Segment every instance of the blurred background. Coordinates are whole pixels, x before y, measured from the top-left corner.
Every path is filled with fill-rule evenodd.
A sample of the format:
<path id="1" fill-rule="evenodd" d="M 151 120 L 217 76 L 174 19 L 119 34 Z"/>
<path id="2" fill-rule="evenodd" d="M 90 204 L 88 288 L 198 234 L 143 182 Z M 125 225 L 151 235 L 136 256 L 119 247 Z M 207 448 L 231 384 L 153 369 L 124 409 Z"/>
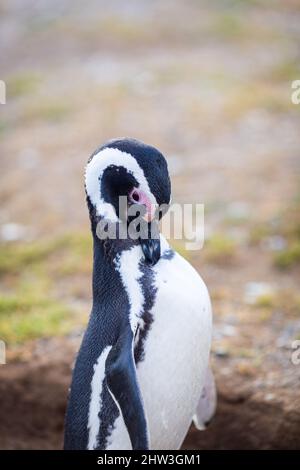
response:
<path id="1" fill-rule="evenodd" d="M 300 106 L 291 103 L 291 82 L 300 78 L 300 2 L 296 0 L 222 0 L 218 1 L 178 0 L 89 1 L 69 0 L 1 0 L 0 5 L 0 79 L 5 81 L 7 89 L 6 105 L 0 105 L 1 182 L 0 193 L 0 339 L 6 343 L 6 365 L 0 365 L 0 448 L 61 448 L 64 412 L 72 365 L 91 306 L 91 241 L 83 184 L 83 170 L 88 157 L 106 138 L 132 136 L 156 146 L 167 156 L 173 184 L 173 201 L 205 203 L 205 242 L 202 251 L 188 252 L 177 240 L 176 245 L 202 275 L 211 293 L 214 313 L 213 364 L 219 391 L 219 404 L 216 418 L 207 431 L 199 433 L 192 426 L 183 447 L 193 449 L 276 448 L 300 448 L 300 366 L 292 363 L 292 342 L 300 338 L 300 177 Z"/>

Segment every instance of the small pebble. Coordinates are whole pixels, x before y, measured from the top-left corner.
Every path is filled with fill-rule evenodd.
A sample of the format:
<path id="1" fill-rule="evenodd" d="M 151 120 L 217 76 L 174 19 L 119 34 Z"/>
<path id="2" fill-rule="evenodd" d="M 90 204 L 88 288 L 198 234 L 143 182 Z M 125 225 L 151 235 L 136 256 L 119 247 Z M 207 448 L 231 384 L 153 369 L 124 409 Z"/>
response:
<path id="1" fill-rule="evenodd" d="M 0 237 L 2 241 L 9 242 L 17 241 L 26 239 L 28 234 L 28 228 L 20 224 L 14 223 L 6 223 L 8 224 L 3 224 L 0 228 Z"/>
<path id="2" fill-rule="evenodd" d="M 250 304 L 251 305 L 255 304 L 257 300 L 261 297 L 265 295 L 270 295 L 274 293 L 274 289 L 273 288 L 270 284 L 263 282 L 250 282 L 246 284 L 244 291 L 244 300 L 246 304 Z"/>

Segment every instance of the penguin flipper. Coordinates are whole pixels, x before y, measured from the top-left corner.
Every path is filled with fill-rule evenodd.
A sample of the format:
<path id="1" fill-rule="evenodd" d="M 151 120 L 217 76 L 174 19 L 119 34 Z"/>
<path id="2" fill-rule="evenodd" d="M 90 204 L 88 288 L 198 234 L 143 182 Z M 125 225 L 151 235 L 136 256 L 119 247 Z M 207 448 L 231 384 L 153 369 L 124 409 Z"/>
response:
<path id="1" fill-rule="evenodd" d="M 133 345 L 134 337 L 129 324 L 120 335 L 116 343 L 111 349 L 106 360 L 105 368 L 108 388 L 122 415 L 129 435 L 133 450 L 139 449 L 144 450 L 149 449 L 148 428 L 142 399 L 137 379 L 136 369 L 133 352 Z"/>
<path id="2" fill-rule="evenodd" d="M 193 420 L 195 425 L 198 430 L 205 430 L 215 413 L 216 409 L 217 402 L 217 398 L 215 380 L 210 366 L 208 366 L 205 378 L 205 380 L 200 397 Z"/>

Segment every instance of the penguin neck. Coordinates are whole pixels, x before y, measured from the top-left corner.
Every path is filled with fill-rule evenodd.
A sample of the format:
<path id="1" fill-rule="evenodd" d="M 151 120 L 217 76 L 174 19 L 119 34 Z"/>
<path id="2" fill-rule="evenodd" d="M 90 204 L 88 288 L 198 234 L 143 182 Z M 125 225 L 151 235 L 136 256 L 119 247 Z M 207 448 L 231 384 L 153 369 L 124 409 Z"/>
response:
<path id="1" fill-rule="evenodd" d="M 105 264 L 109 263 L 105 254 L 104 243 L 104 241 L 99 239 L 96 234 L 95 236 L 93 233 L 93 277 L 98 274 L 101 274 Z"/>
<path id="2" fill-rule="evenodd" d="M 93 279 L 92 284 L 93 298 L 93 302 L 94 306 L 99 303 L 103 294 L 103 289 L 107 282 L 111 282 L 111 274 L 107 280 L 107 272 L 110 271 L 113 275 L 113 263 L 111 259 L 107 257 L 104 245 L 104 241 L 99 239 L 93 231 Z"/>
<path id="3" fill-rule="evenodd" d="M 133 246 L 139 244 L 139 241 L 135 241 L 130 239 L 120 240 L 114 240 L 108 239 L 102 240 L 98 238 L 96 232 L 92 227 L 93 245 L 93 280 L 92 285 L 94 306 L 100 304 L 107 289 L 115 285 L 119 276 L 115 263 L 117 256 L 121 254 L 123 250 L 128 250 Z"/>

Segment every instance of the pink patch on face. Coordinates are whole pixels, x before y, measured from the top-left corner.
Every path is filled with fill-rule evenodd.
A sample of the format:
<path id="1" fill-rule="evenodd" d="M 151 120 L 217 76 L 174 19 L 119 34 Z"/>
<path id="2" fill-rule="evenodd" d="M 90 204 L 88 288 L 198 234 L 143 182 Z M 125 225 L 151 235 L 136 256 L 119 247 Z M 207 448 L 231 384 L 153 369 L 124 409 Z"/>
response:
<path id="1" fill-rule="evenodd" d="M 146 212 L 144 216 L 144 217 L 147 222 L 151 222 L 153 220 L 155 213 L 155 205 L 151 203 L 150 199 L 145 192 L 138 188 L 133 188 L 129 194 L 129 199 L 133 204 L 137 204 L 144 205 L 146 208 Z"/>

